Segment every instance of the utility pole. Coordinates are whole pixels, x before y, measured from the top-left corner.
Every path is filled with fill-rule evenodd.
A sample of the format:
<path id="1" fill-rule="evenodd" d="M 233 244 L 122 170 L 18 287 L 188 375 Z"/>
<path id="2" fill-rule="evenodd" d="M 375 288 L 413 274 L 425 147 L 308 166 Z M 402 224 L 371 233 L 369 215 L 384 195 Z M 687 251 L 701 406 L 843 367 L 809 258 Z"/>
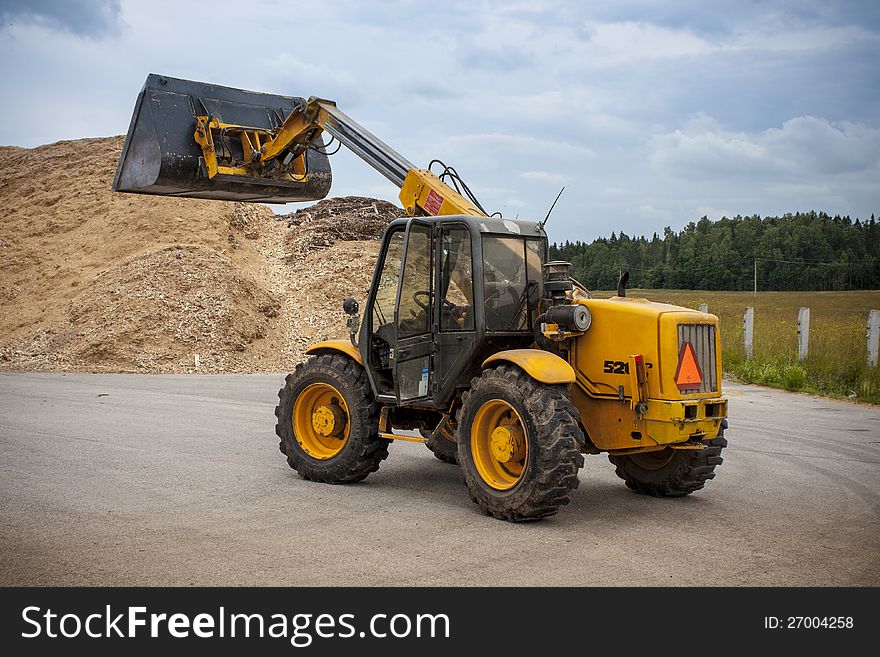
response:
<path id="1" fill-rule="evenodd" d="M 810 323 L 810 307 L 801 307 L 798 314 L 797 325 L 798 351 L 798 361 L 803 362 L 808 358 Z"/>
<path id="2" fill-rule="evenodd" d="M 750 359 L 753 358 L 754 353 L 753 348 L 754 324 L 754 307 L 747 307 L 743 316 L 744 351 L 746 358 Z"/>
<path id="3" fill-rule="evenodd" d="M 755 256 L 754 261 L 754 294 L 756 297 L 757 293 L 757 259 Z"/>
<path id="4" fill-rule="evenodd" d="M 880 359 L 877 352 L 880 352 L 880 310 L 870 310 L 867 325 L 867 346 L 868 366 L 872 368 L 876 368 Z"/>

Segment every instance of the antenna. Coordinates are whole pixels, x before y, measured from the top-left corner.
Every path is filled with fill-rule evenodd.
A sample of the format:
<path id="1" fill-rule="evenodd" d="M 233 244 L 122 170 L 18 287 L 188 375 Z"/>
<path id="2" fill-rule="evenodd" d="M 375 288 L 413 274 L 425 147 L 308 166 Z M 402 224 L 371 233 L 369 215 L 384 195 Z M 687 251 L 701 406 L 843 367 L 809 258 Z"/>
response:
<path id="1" fill-rule="evenodd" d="M 547 222 L 547 221 L 557 202 L 561 196 L 564 191 L 565 186 L 563 186 L 552 204 L 549 209 L 543 221 L 539 222 L 539 227 L 543 228 Z"/>

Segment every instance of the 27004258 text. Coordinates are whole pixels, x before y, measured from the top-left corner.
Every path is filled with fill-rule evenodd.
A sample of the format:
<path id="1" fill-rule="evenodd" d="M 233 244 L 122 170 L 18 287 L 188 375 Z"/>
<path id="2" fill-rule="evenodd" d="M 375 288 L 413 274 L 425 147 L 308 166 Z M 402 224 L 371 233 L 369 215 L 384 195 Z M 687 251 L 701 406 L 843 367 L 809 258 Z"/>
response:
<path id="1" fill-rule="evenodd" d="M 807 616 L 788 616 L 786 617 L 764 616 L 764 629 L 851 629 L 855 626 L 853 617 L 847 616 L 833 616 L 829 617 Z"/>

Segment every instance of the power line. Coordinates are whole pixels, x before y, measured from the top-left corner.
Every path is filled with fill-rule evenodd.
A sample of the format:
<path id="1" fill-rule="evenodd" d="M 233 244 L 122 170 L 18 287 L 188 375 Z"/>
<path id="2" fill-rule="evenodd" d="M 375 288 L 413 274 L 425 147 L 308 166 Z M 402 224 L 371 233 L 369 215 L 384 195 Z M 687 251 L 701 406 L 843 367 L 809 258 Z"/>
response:
<path id="1" fill-rule="evenodd" d="M 686 267 L 672 267 L 662 263 L 647 267 L 631 265 L 624 262 L 618 262 L 613 267 L 620 269 L 636 271 L 661 272 L 693 272 L 698 266 Z M 859 262 L 812 261 L 793 261 L 773 259 L 755 258 L 760 262 L 770 262 L 794 264 L 798 265 L 811 264 L 819 264 L 842 265 L 849 267 L 859 267 L 866 263 L 869 259 L 867 258 Z M 711 269 L 713 267 L 712 263 L 705 263 L 700 263 L 699 270 Z M 750 258 L 743 258 L 741 262 L 745 265 Z"/>
<path id="2" fill-rule="evenodd" d="M 866 256 L 858 262 L 846 261 L 825 261 L 808 259 L 804 259 L 795 261 L 791 260 L 755 257 L 754 260 L 762 262 L 769 262 L 791 264 L 801 265 L 808 264 L 850 265 L 861 265 L 867 263 L 873 262 L 874 258 L 870 256 Z"/>

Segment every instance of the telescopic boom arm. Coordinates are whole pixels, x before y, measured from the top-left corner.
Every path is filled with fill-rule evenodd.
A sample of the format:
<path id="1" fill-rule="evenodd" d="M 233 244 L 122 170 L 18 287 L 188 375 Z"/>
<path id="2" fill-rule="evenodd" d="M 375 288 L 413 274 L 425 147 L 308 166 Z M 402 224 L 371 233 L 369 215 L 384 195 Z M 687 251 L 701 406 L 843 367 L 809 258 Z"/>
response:
<path id="1" fill-rule="evenodd" d="M 208 177 L 213 178 L 218 174 L 258 178 L 264 177 L 266 171 L 285 171 L 295 180 L 305 180 L 308 175 L 305 157 L 306 150 L 322 146 L 321 136 L 325 130 L 399 188 L 399 198 L 408 215 L 454 215 L 488 216 L 481 208 L 428 169 L 420 169 L 339 109 L 333 101 L 313 97 L 291 112 L 280 127 L 275 130 L 223 123 L 216 118 L 205 115 L 196 116 L 195 140 L 202 149 Z M 218 149 L 214 144 L 221 144 L 228 139 L 240 139 L 244 161 L 227 156 L 223 148 Z"/>

